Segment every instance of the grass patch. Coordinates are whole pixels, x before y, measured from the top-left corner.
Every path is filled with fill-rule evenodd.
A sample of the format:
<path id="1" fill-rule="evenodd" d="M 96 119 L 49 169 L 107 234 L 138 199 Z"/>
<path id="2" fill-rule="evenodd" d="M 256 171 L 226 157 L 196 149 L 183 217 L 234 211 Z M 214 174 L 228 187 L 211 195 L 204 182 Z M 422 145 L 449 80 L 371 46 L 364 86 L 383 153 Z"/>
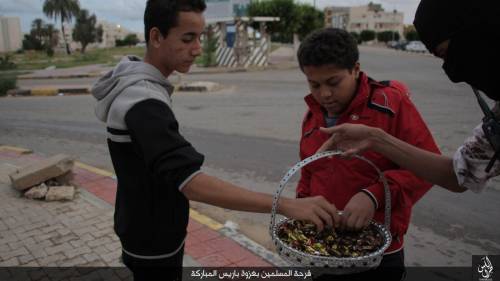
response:
<path id="1" fill-rule="evenodd" d="M 143 58 L 145 51 L 145 47 L 114 47 L 116 48 L 98 49 L 89 50 L 84 54 L 77 52 L 75 52 L 70 55 L 66 55 L 65 53 L 57 53 L 52 57 L 48 57 L 46 53 L 42 51 L 27 51 L 21 54 L 12 54 L 12 60 L 17 66 L 17 70 L 30 70 L 43 69 L 50 66 L 54 66 L 57 68 L 65 68 L 88 65 L 95 64 L 115 65 L 124 55 L 135 55 Z"/>

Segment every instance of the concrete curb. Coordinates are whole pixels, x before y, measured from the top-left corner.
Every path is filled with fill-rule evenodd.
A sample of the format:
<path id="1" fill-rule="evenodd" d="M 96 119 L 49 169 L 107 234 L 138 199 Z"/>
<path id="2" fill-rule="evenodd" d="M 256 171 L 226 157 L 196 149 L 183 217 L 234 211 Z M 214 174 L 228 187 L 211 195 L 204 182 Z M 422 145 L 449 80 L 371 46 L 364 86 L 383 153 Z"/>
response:
<path id="1" fill-rule="evenodd" d="M 30 89 L 13 89 L 7 91 L 7 96 L 49 96 L 66 95 L 70 95 L 91 94 L 91 87 L 66 87 L 62 88 L 48 87 L 35 87 Z M 223 87 L 218 83 L 207 81 L 199 81 L 197 82 L 193 82 L 183 83 L 175 86 L 175 91 L 188 92 L 209 92 L 221 90 Z"/>
<path id="2" fill-rule="evenodd" d="M 37 88 L 25 89 L 15 89 L 7 91 L 7 96 L 55 96 L 61 94 L 65 95 L 70 94 L 90 94 L 90 87 L 72 87 L 66 88 L 44 87 L 35 87 Z"/>
<path id="3" fill-rule="evenodd" d="M 267 249 L 236 230 L 226 227 L 209 217 L 200 213 L 194 209 L 190 209 L 190 218 L 232 240 L 247 250 L 266 261 L 275 266 L 288 266 L 288 264 L 281 259 L 277 254 L 272 252 Z M 102 176 L 112 178 L 116 180 L 116 178 L 113 173 L 90 165 L 75 161 L 75 167 L 86 170 L 89 172 Z M 107 208 L 114 208 L 112 205 L 100 198 L 94 194 L 92 194 L 84 188 L 79 188 L 78 190 L 84 199 L 98 204 Z M 22 154 L 27 154 L 34 152 L 31 150 L 13 146 L 4 145 L 0 145 L 0 150 L 7 150 Z"/>
<path id="4" fill-rule="evenodd" d="M 38 76 L 32 76 L 26 75 L 18 76 L 17 79 L 20 80 L 36 80 L 57 79 L 63 79 L 84 78 L 93 78 L 101 76 L 105 74 L 97 73 L 91 73 L 87 74 L 83 74 L 63 75 L 58 75 Z"/>

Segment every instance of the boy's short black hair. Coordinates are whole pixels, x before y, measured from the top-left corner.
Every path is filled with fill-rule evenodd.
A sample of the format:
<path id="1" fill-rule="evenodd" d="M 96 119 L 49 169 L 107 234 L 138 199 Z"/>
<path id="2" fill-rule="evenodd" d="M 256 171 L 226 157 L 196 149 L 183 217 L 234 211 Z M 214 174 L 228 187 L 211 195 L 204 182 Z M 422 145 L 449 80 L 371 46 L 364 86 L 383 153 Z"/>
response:
<path id="1" fill-rule="evenodd" d="M 352 70 L 359 59 L 359 52 L 355 38 L 345 30 L 334 28 L 326 28 L 317 30 L 307 36 L 301 44 L 297 53 L 298 60 L 300 68 L 302 69 L 306 66 L 320 66 L 332 64 L 342 68 Z"/>
<path id="2" fill-rule="evenodd" d="M 163 36 L 166 37 L 170 29 L 177 26 L 178 16 L 179 12 L 197 12 L 202 13 L 206 8 L 205 0 L 148 0 L 146 6 L 144 15 L 145 35 L 146 43 L 149 43 L 149 32 L 154 27 L 158 28 Z"/>

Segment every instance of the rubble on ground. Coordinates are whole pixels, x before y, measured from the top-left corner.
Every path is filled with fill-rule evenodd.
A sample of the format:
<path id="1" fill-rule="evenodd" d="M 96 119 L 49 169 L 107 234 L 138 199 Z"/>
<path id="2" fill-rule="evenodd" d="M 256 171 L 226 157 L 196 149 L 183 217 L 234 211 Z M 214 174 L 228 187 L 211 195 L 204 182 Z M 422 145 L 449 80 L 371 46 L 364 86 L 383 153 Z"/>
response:
<path id="1" fill-rule="evenodd" d="M 70 184 L 72 177 L 72 169 L 74 165 L 74 158 L 63 154 L 59 154 L 52 157 L 38 161 L 30 165 L 18 169 L 9 175 L 13 188 L 22 192 L 26 198 L 50 201 L 73 200 L 75 193 L 75 187 Z"/>

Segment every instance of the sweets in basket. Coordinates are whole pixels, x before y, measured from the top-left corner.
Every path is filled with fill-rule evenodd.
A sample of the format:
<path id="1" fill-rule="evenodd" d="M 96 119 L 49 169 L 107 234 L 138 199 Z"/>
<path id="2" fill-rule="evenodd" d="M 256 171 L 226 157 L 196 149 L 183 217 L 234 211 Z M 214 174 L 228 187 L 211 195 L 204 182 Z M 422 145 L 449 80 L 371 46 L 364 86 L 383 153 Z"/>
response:
<path id="1" fill-rule="evenodd" d="M 301 161 L 291 168 L 283 178 L 274 197 L 269 232 L 280 256 L 292 265 L 310 267 L 329 267 L 329 274 L 348 274 L 360 272 L 377 267 L 380 263 L 386 249 L 390 246 L 392 239 L 389 232 L 391 208 L 390 193 L 386 178 L 383 174 L 370 160 L 358 155 L 353 156 L 371 165 L 377 172 L 384 186 L 385 196 L 385 221 L 383 225 L 373 221 L 361 232 L 342 232 L 329 228 L 317 233 L 315 225 L 301 221 L 285 218 L 276 223 L 276 213 L 280 196 L 290 178 L 303 167 L 321 158 L 342 155 L 341 151 L 326 151 L 312 156 Z"/>
<path id="2" fill-rule="evenodd" d="M 278 237 L 288 245 L 295 249 L 312 255 L 329 256 L 340 258 L 365 256 L 381 248 L 383 241 L 382 236 L 374 225 L 370 225 L 360 231 L 341 231 L 330 228 L 326 228 L 318 233 L 314 224 L 302 221 L 290 220 L 280 225 L 278 232 Z"/>

